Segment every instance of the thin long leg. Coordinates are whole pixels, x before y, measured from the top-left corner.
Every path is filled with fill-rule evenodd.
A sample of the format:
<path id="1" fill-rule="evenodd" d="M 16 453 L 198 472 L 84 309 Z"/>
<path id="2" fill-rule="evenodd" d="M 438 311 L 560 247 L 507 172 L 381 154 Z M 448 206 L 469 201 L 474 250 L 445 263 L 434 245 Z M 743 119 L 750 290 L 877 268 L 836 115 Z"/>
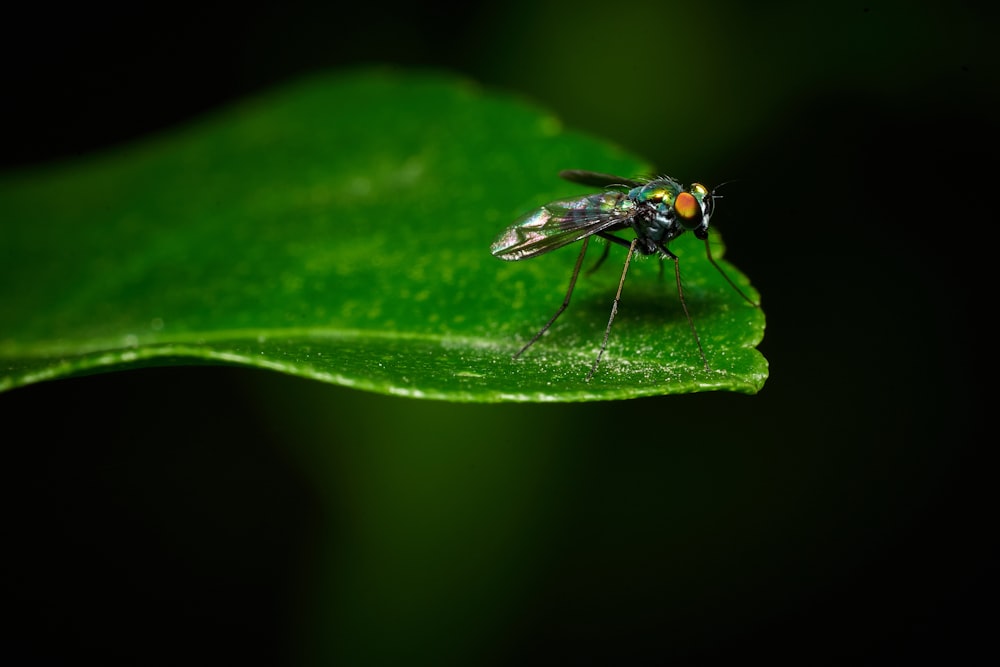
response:
<path id="1" fill-rule="evenodd" d="M 621 246 L 625 248 L 630 248 L 630 241 L 627 240 L 608 232 L 604 231 L 596 232 L 596 235 L 609 241 L 616 243 Z"/>
<path id="2" fill-rule="evenodd" d="M 607 346 L 612 325 L 617 313 L 626 276 L 629 267 L 630 261 L 635 249 L 638 238 L 632 240 L 626 257 L 621 276 L 619 286 L 612 307 L 609 319 L 599 352 L 585 381 L 589 382 L 594 375 Z"/>
<path id="3" fill-rule="evenodd" d="M 522 354 L 542 336 L 553 324 L 569 305 L 570 301 L 590 239 L 590 236 L 584 238 L 580 253 L 576 261 L 566 295 L 562 304 L 553 316 L 512 358 L 516 359 Z"/>
<path id="4" fill-rule="evenodd" d="M 607 258 L 609 256 L 611 244 L 609 243 L 604 244 L 604 249 L 601 256 L 595 264 L 589 269 L 584 274 L 588 276 L 596 272 L 603 263 Z"/>
<path id="5" fill-rule="evenodd" d="M 724 278 L 734 290 L 748 302 L 759 309 L 760 304 L 754 301 L 747 296 L 734 282 L 716 262 L 713 257 L 710 248 L 709 239 L 705 238 L 706 254 L 709 261 Z"/>
<path id="6" fill-rule="evenodd" d="M 698 334 L 696 328 L 690 315 L 684 298 L 679 267 L 679 258 L 671 253 L 670 254 L 675 266 L 675 276 L 679 299 L 686 317 L 688 321 L 691 332 L 695 339 L 706 371 L 711 371 Z"/>
<path id="7" fill-rule="evenodd" d="M 630 242 L 609 232 L 601 231 L 595 234 L 609 241 L 626 248 L 630 248 Z M 590 275 L 596 271 L 603 263 L 609 255 L 611 243 L 606 243 L 601 256 L 595 264 L 595 265 L 586 271 L 585 275 Z"/>

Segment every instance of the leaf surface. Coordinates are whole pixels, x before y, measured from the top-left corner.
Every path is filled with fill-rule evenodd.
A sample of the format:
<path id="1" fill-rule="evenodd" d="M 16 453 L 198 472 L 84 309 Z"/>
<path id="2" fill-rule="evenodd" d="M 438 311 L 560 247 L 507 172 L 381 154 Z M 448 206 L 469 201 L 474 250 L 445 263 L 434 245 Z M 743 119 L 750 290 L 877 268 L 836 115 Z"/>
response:
<path id="1" fill-rule="evenodd" d="M 678 299 L 670 265 L 662 278 L 656 259 L 633 260 L 606 356 L 592 382 L 584 381 L 602 339 L 625 252 L 619 247 L 593 275 L 581 275 L 570 307 L 548 334 L 515 362 L 510 357 L 550 318 L 564 296 L 579 244 L 522 262 L 503 262 L 490 255 L 491 241 L 518 216 L 549 201 L 589 191 L 556 177 L 560 169 L 575 168 L 637 176 L 650 173 L 648 165 L 604 142 L 563 129 L 555 117 L 520 100 L 441 74 L 369 70 L 306 78 L 235 105 L 174 131 L 70 163 L 31 169 L 0 176 L 0 390 L 67 376 L 150 365 L 213 363 L 254 366 L 382 393 L 457 401 L 579 401 L 716 390 L 756 393 L 766 380 L 767 363 L 755 348 L 763 336 L 764 316 L 732 290 L 704 258 L 704 246 L 688 234 L 671 247 L 680 257 L 686 297 L 712 369 L 705 371 Z M 727 273 L 756 299 L 745 277 L 726 264 Z M 596 263 L 601 247 L 594 242 L 585 267 Z M 721 257 L 721 241 L 715 236 L 713 253 Z"/>

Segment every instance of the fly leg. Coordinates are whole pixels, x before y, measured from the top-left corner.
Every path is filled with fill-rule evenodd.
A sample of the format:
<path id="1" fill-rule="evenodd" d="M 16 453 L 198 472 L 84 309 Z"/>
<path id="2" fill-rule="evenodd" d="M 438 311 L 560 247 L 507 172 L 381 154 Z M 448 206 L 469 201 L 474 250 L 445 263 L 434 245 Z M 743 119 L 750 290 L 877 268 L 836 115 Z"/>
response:
<path id="1" fill-rule="evenodd" d="M 760 308 L 760 304 L 756 302 L 744 293 L 716 262 L 712 255 L 709 239 L 705 238 L 706 256 L 710 262 L 736 292 L 748 302 L 755 307 Z"/>
<path id="2" fill-rule="evenodd" d="M 606 231 L 597 232 L 597 235 L 609 241 L 617 243 L 622 246 L 628 248 L 630 247 L 630 243 L 627 241 Z M 604 245 L 603 253 L 594 266 L 587 270 L 585 274 L 589 276 L 597 270 L 609 256 L 610 248 L 610 243 Z"/>
<path id="3" fill-rule="evenodd" d="M 675 278 L 679 299 L 688 322 L 692 334 L 695 340 L 706 371 L 711 371 L 693 320 L 690 315 L 683 292 L 681 277 L 679 266 L 679 258 L 663 246 L 659 248 L 666 258 L 670 259 L 674 262 L 675 274 Z"/>
<path id="4" fill-rule="evenodd" d="M 588 237 L 584 238 L 580 253 L 576 261 L 566 294 L 562 304 L 551 318 L 518 352 L 513 355 L 512 359 L 516 359 L 521 355 L 543 335 L 553 324 L 561 314 L 565 311 L 569 304 L 590 239 L 589 235 Z"/>
<path id="5" fill-rule="evenodd" d="M 635 238 L 630 244 L 628 253 L 623 268 L 618 289 L 613 303 L 610 316 L 599 352 L 585 380 L 589 382 L 593 376 L 606 349 L 612 325 L 617 313 L 624 284 L 631 258 L 635 250 L 639 238 Z"/>
<path id="6" fill-rule="evenodd" d="M 602 254 L 595 264 L 589 269 L 584 274 L 588 276 L 596 272 L 598 268 L 602 265 L 609 255 L 610 251 L 610 243 L 606 243 L 603 250 Z"/>

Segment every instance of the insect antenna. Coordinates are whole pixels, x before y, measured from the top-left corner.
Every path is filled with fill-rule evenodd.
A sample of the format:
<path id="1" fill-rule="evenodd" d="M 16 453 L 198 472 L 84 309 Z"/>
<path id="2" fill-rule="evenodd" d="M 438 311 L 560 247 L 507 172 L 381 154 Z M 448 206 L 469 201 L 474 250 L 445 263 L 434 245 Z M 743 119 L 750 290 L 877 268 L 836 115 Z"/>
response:
<path id="1" fill-rule="evenodd" d="M 723 198 L 723 196 L 716 193 L 722 187 L 728 184 L 734 183 L 739 181 L 739 179 L 730 179 L 732 180 L 725 181 L 716 185 L 711 192 L 711 196 L 714 198 Z"/>

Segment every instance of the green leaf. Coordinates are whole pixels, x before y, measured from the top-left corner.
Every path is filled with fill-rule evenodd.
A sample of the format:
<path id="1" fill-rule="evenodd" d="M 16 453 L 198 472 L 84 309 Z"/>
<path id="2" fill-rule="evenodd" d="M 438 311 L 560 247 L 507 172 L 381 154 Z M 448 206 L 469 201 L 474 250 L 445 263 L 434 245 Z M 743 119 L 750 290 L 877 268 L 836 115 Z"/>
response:
<path id="1" fill-rule="evenodd" d="M 706 260 L 698 240 L 682 237 L 671 247 L 680 255 L 686 297 L 712 369 L 705 371 L 677 298 L 671 267 L 661 280 L 656 260 L 633 261 L 606 355 L 592 381 L 585 380 L 606 326 L 625 251 L 617 246 L 599 271 L 580 278 L 571 306 L 550 331 L 516 362 L 510 356 L 548 320 L 564 296 L 579 245 L 524 262 L 506 263 L 490 255 L 492 239 L 518 215 L 555 198 L 587 192 L 556 177 L 560 169 L 581 168 L 633 176 L 650 173 L 644 162 L 600 141 L 563 129 L 556 118 L 520 100 L 444 75 L 373 70 L 302 80 L 157 137 L 80 161 L 6 174 L 0 182 L 0 390 L 71 375 L 150 365 L 212 363 L 254 366 L 383 393 L 460 401 L 566 401 L 607 399 L 708 390 L 758 392 L 766 378 L 766 362 L 755 348 L 763 336 L 764 315 L 733 291 Z M 747 280 L 727 264 L 726 271 L 755 297 Z"/>

